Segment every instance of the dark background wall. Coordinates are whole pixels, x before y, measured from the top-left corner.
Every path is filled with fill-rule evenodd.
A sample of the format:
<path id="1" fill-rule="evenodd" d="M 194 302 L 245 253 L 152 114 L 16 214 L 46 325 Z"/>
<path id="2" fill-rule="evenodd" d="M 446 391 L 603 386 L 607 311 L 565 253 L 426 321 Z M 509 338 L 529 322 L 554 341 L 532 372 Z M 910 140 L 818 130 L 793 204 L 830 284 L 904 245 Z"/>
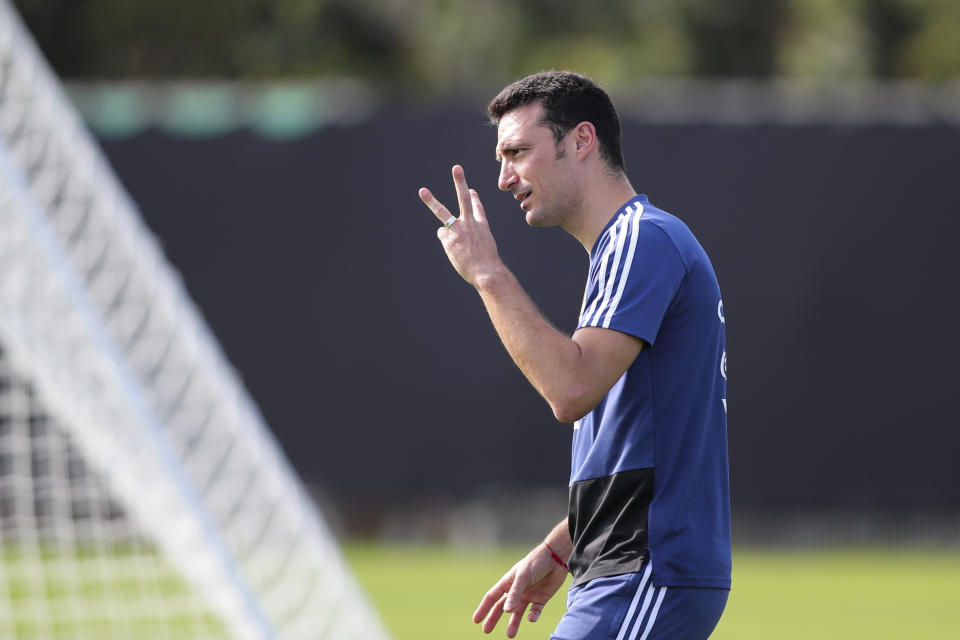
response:
<path id="1" fill-rule="evenodd" d="M 478 108 L 386 111 L 354 126 L 332 127 L 296 141 L 268 141 L 246 131 L 198 141 L 152 131 L 128 139 L 103 141 L 106 152 L 171 259 L 301 475 L 340 501 L 389 502 L 518 487 L 564 486 L 568 470 L 569 427 L 559 424 L 506 357 L 475 293 L 451 270 L 435 237 L 436 221 L 415 195 L 419 186 L 431 186 L 452 206 L 455 202 L 448 169 L 461 162 L 484 201 L 503 256 L 544 312 L 563 330 L 574 328 L 588 259 L 582 248 L 561 231 L 527 229 L 515 201 L 495 189 L 494 135 Z M 958 208 L 955 196 L 960 129 L 946 125 L 655 125 L 632 120 L 624 117 L 625 153 L 633 185 L 689 224 L 711 255 L 724 293 L 729 353 L 729 427 L 734 508 L 806 507 L 889 508 L 960 508 L 958 369 Z"/>

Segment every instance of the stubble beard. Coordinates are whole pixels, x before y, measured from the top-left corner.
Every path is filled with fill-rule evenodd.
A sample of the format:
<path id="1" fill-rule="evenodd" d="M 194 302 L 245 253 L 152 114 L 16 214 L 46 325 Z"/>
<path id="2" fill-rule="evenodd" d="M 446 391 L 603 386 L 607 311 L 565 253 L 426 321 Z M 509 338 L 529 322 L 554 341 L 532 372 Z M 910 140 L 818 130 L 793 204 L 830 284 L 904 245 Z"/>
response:
<path id="1" fill-rule="evenodd" d="M 567 229 L 569 223 L 580 209 L 583 201 L 582 191 L 575 185 L 567 182 L 564 187 L 550 194 L 550 201 L 542 204 L 538 203 L 535 209 L 526 213 L 525 220 L 530 227 L 548 227 L 559 226 Z"/>
<path id="2" fill-rule="evenodd" d="M 526 221 L 529 227 L 544 228 L 562 225 L 567 217 L 565 207 L 551 206 L 549 205 L 544 208 L 538 208 L 526 213 Z"/>

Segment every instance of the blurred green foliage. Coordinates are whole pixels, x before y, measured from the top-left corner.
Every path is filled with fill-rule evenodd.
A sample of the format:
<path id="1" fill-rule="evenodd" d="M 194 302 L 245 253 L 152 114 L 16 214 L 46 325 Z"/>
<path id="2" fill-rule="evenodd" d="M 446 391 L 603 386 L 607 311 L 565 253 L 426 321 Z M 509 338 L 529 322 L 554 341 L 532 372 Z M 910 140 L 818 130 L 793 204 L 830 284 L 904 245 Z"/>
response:
<path id="1" fill-rule="evenodd" d="M 960 48 L 955 44 L 960 20 L 960 2 L 953 0 L 592 0 L 222 0 L 213 3 L 190 0 L 13 0 L 56 71 L 64 78 L 131 79 L 238 79 L 352 77 L 365 79 L 381 87 L 449 96 L 468 89 L 488 91 L 515 77 L 544 68 L 572 68 L 601 79 L 609 88 L 620 88 L 640 77 L 847 79 L 907 79 L 937 81 L 960 77 Z"/>

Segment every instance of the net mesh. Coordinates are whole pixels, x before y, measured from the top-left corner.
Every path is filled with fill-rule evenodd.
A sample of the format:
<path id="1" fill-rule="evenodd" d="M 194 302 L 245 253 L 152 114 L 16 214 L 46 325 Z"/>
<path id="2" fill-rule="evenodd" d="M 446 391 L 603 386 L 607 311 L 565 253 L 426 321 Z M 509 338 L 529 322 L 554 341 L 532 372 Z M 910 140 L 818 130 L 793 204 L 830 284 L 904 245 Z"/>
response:
<path id="1" fill-rule="evenodd" d="M 0 638 L 55 638 L 78 637 L 117 638 L 229 638 L 229 632 L 202 598 L 198 598 L 111 494 L 107 481 L 90 467 L 64 427 L 44 409 L 31 384 L 15 371 L 5 353 L 0 352 L 0 563 Z"/>
<path id="2" fill-rule="evenodd" d="M 246 637 L 375 639 L 387 636 L 347 569 L 338 547 L 168 264 L 8 4 L 0 0 L 0 445 L 0 508 L 3 561 L 0 567 L 0 634 L 4 637 Z"/>

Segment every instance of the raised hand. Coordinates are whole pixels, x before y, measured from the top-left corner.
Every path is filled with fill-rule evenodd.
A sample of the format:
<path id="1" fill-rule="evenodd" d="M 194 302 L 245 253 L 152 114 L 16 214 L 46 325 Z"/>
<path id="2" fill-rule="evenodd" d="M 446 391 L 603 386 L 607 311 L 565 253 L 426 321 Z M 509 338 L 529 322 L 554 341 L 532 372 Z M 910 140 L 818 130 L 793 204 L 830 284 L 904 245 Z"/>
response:
<path id="1" fill-rule="evenodd" d="M 504 268 L 499 256 L 496 244 L 489 227 L 483 206 L 476 191 L 468 188 L 463 168 L 459 165 L 455 165 L 452 170 L 453 178 L 457 193 L 460 215 L 456 217 L 426 188 L 421 188 L 418 193 L 421 199 L 444 226 L 438 229 L 438 236 L 451 263 L 460 275 L 468 282 L 478 288 L 485 278 L 496 274 Z"/>

